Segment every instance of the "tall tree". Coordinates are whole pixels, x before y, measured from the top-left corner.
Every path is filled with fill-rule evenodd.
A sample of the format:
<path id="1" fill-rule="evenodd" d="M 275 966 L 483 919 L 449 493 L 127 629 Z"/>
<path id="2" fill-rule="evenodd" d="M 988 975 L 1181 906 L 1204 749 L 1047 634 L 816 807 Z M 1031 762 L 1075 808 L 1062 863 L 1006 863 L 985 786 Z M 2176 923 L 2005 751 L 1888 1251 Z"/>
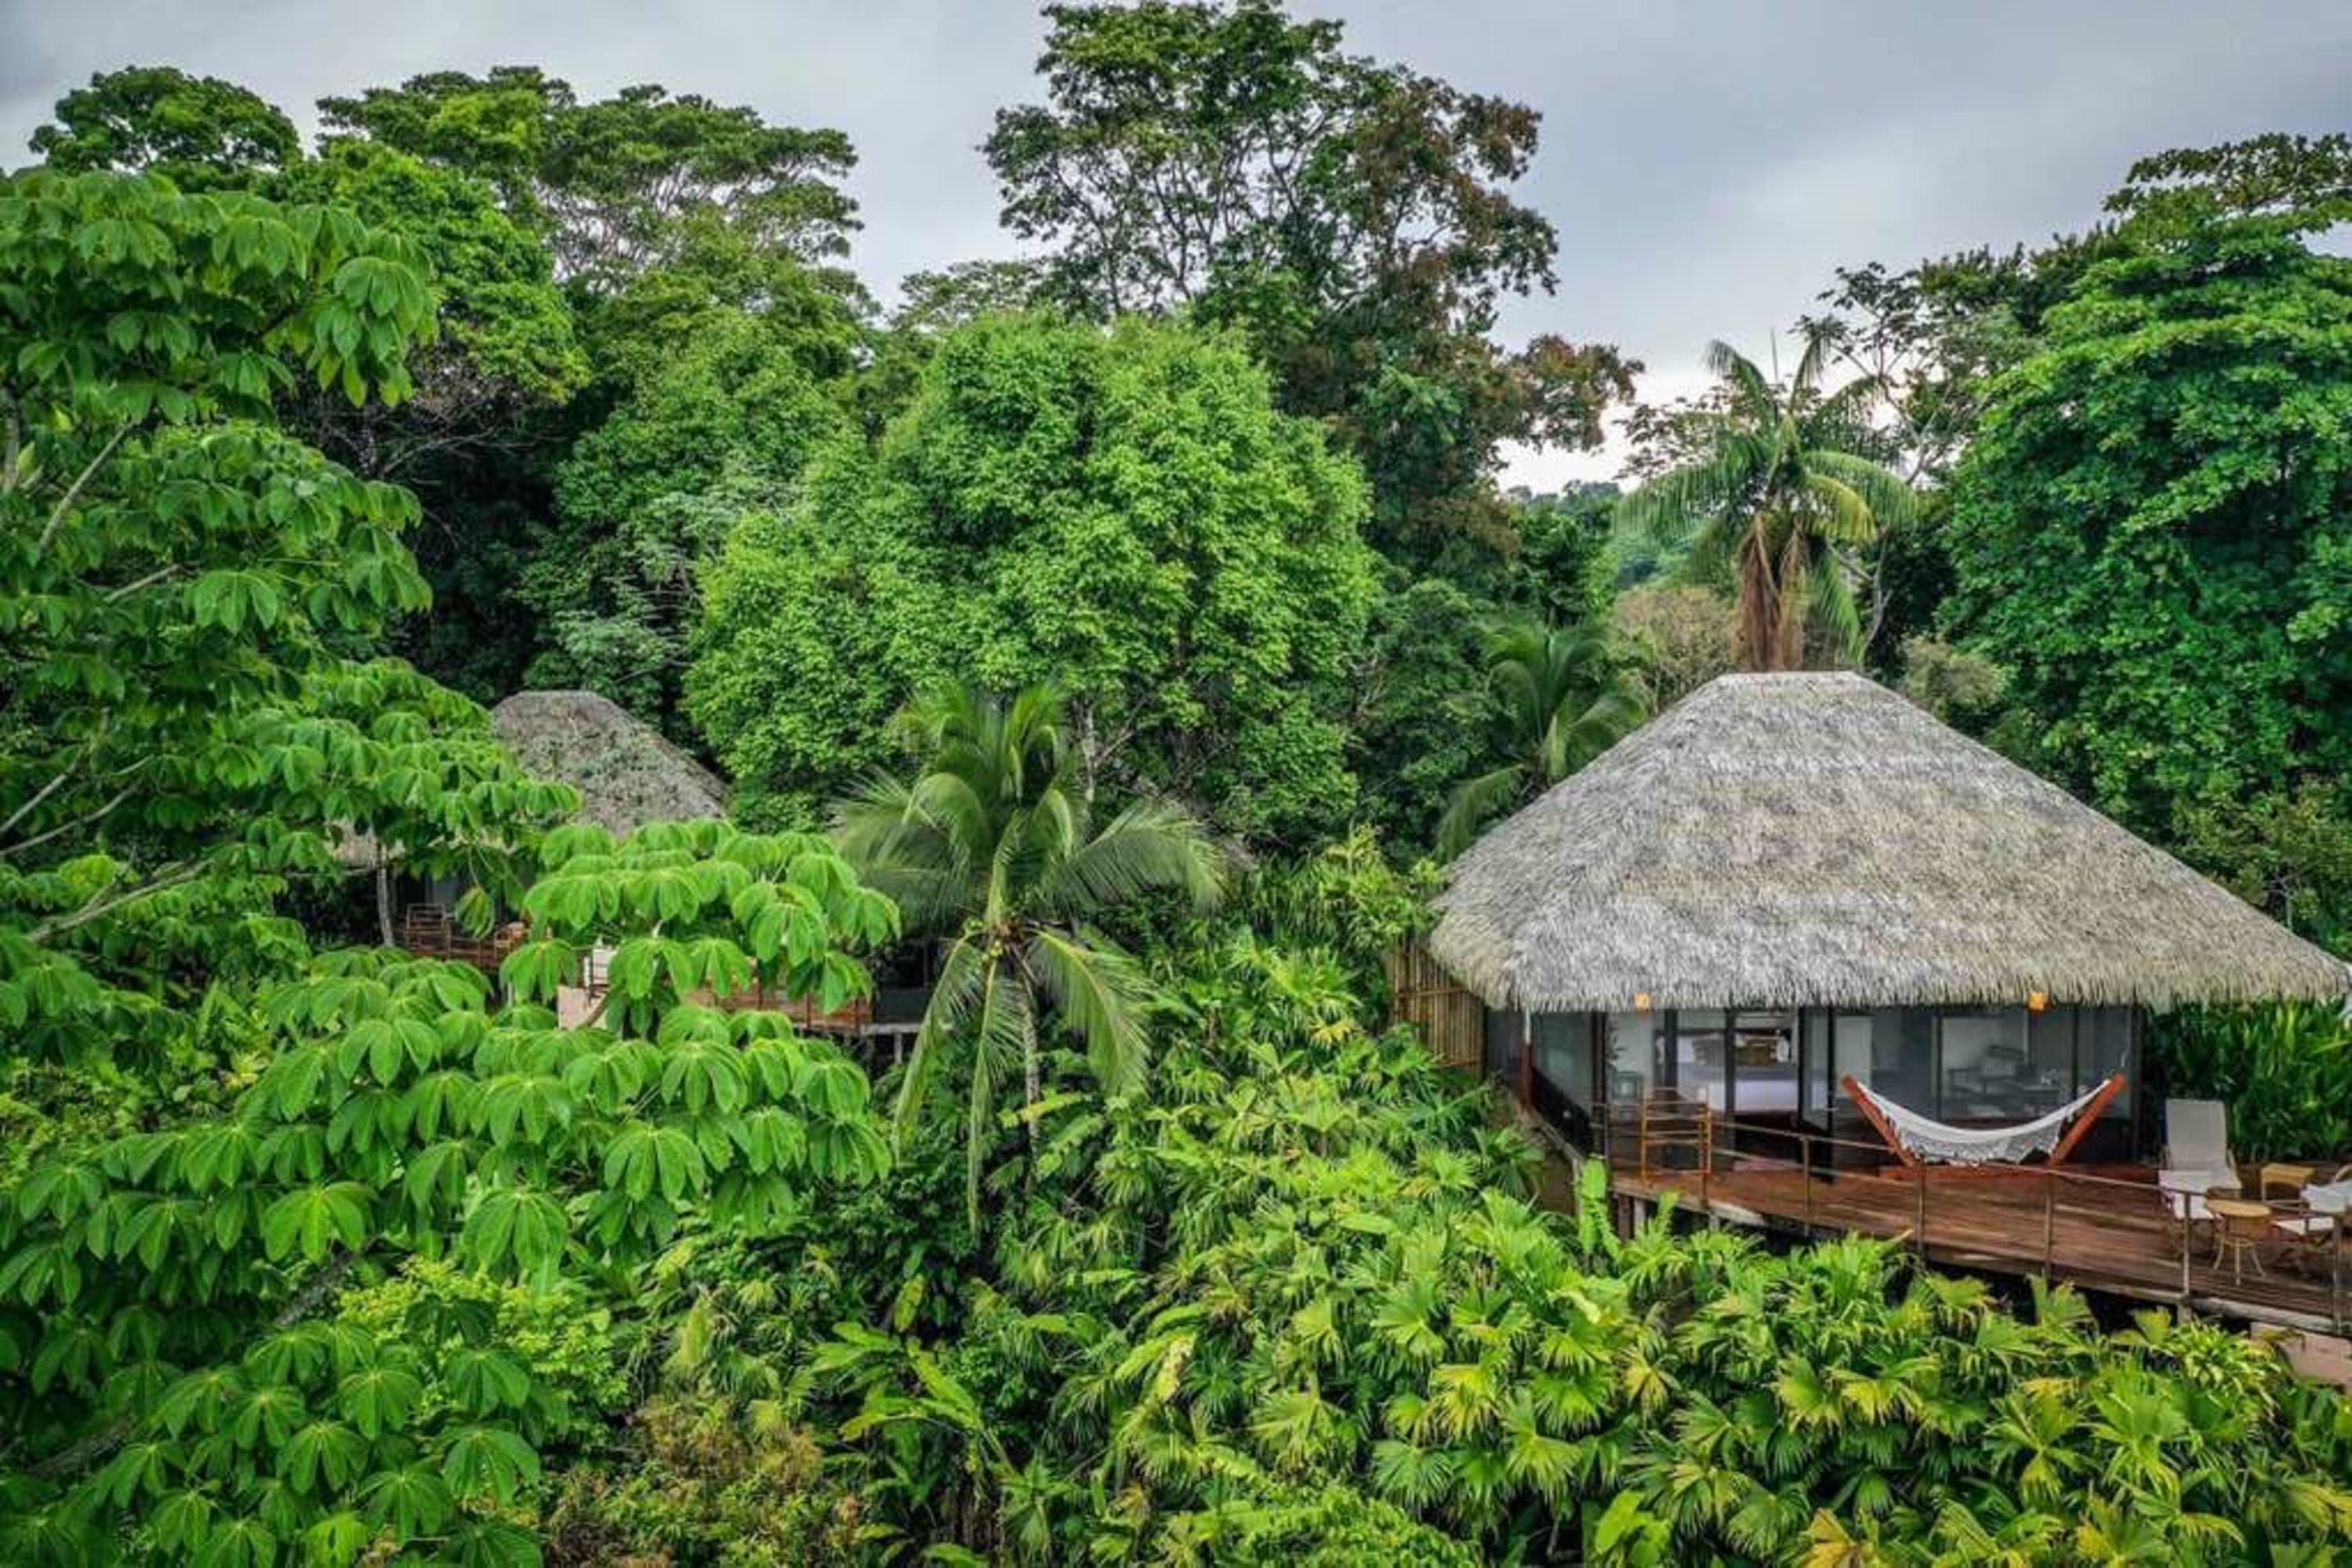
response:
<path id="1" fill-rule="evenodd" d="M 556 513 L 514 586 L 518 598 L 544 616 L 547 647 L 522 673 L 529 685 L 591 687 L 674 730 L 683 730 L 680 693 L 702 607 L 699 576 L 742 511 L 789 493 L 809 455 L 849 427 L 845 393 L 851 331 L 805 332 L 782 316 L 727 310 L 698 314 L 696 330 L 657 371 L 649 372 L 601 425 L 581 437 L 555 471 Z"/>
<path id="2" fill-rule="evenodd" d="M 2352 263 L 2314 249 L 2305 235 L 2328 221 L 2326 205 L 2292 215 L 2215 218 L 2146 232 L 2128 252 L 2094 266 L 2067 302 L 2050 311 L 2045 348 L 2000 381 L 1958 479 L 1948 537 L 1958 585 L 1950 622 L 1970 645 L 2010 667 L 2039 762 L 2144 832 L 2168 832 L 2176 815 L 2205 799 L 2341 774 L 2352 754 Z"/>
<path id="3" fill-rule="evenodd" d="M 674 258 L 683 225 L 699 216 L 717 215 L 768 248 L 813 263 L 843 255 L 856 225 L 855 205 L 839 186 L 856 162 L 850 142 L 838 131 L 769 125 L 755 110 L 646 84 L 625 88 L 609 99 L 582 102 L 569 84 L 533 68 L 501 67 L 482 77 L 439 71 L 320 104 L 326 124 L 491 180 L 502 191 L 510 211 L 549 236 L 562 277 L 593 293 L 606 293 Z"/>
<path id="4" fill-rule="evenodd" d="M 1721 342 L 1709 344 L 1706 363 L 1717 379 L 1721 401 L 1688 424 L 1685 460 L 1651 479 L 1622 502 L 1626 522 L 1692 547 L 1691 569 L 1704 576 L 1725 573 L 1735 585 L 1737 653 L 1752 670 L 1796 669 L 1806 662 L 1808 627 L 1815 628 L 1831 657 L 1851 661 L 1861 656 L 1864 627 L 1853 594 L 1854 567 L 1850 553 L 1874 544 L 1881 530 L 1910 516 L 1914 498 L 1899 476 L 1843 445 L 1866 427 L 1867 409 L 1881 389 L 1866 376 L 1824 391 L 1829 338 L 1809 334 L 1797 366 L 1785 384 L 1774 384 L 1753 362 Z"/>
<path id="5" fill-rule="evenodd" d="M 1490 626 L 1486 632 L 1486 669 L 1496 748 L 1506 759 L 1498 766 L 1459 784 L 1450 795 L 1437 831 L 1438 852 L 1449 858 L 1467 847 L 1484 824 L 1570 776 L 1639 724 L 1647 711 L 1637 691 L 1622 676 L 1606 630 L 1552 626 L 1534 618 L 1515 618 Z"/>
<path id="6" fill-rule="evenodd" d="M 436 600 L 436 615 L 401 622 L 392 641 L 422 667 L 485 700 L 509 692 L 541 639 L 537 623 L 509 605 L 518 562 L 534 521 L 548 510 L 544 468 L 565 430 L 561 412 L 590 377 L 572 301 L 557 285 L 547 243 L 502 207 L 498 188 L 477 174 L 357 135 L 335 135 L 309 157 L 285 115 L 243 89 L 158 68 L 134 68 L 100 76 L 58 102 L 57 121 L 32 139 L 55 169 L 102 164 L 164 173 L 184 188 L 244 189 L 278 200 L 334 206 L 408 241 L 436 300 L 437 332 L 408 353 L 413 393 L 396 404 L 373 399 L 355 405 L 336 389 L 293 386 L 279 399 L 286 422 L 305 439 L 365 479 L 397 481 L 421 500 L 425 514 L 412 544 Z"/>
<path id="7" fill-rule="evenodd" d="M 1115 1094 L 1134 1088 L 1147 1067 L 1146 982 L 1136 963 L 1098 931 L 1102 919 L 1152 894 L 1173 891 L 1205 908 L 1222 889 L 1223 857 L 1187 811 L 1145 798 L 1098 822 L 1060 698 L 1048 688 L 1028 688 L 1005 702 L 960 685 L 925 696 L 905 716 L 925 761 L 911 780 L 880 779 L 837 808 L 840 843 L 869 884 L 897 900 L 910 931 L 949 936 L 939 975 L 900 1087 L 897 1113 L 901 1127 L 924 1110 L 930 1081 L 950 1046 L 968 1042 L 967 1205 L 975 1225 L 999 1080 L 1020 1071 L 1033 1152 L 1044 1085 L 1043 1042 L 1055 1034 L 1078 1043 L 1101 1089 Z"/>
<path id="8" fill-rule="evenodd" d="M 897 707 L 942 681 L 971 675 L 1006 689 L 1051 679 L 1062 685 L 1080 763 L 1096 780 L 1202 802 L 1225 830 L 1270 841 L 1310 839 L 1349 814 L 1354 793 L 1341 724 L 1370 592 L 1371 557 L 1357 533 L 1363 505 L 1360 477 L 1312 425 L 1275 412 L 1265 375 L 1236 345 L 1186 329 L 1129 320 L 1111 331 L 1045 319 L 987 317 L 940 337 L 911 401 L 875 445 L 850 435 L 824 447 L 800 488 L 747 505 L 724 556 L 704 581 L 710 615 L 687 689 L 691 715 L 744 791 L 746 809 L 801 819 L 893 755 L 887 723 Z"/>
<path id="9" fill-rule="evenodd" d="M 333 208 L 282 206 L 243 194 L 182 195 L 151 178 L 32 172 L 0 184 L 0 588 L 15 609 L 0 662 L 0 1008 L 18 1046 L 66 1049 L 108 1035 L 86 989 L 100 979 L 158 1001 L 210 977 L 159 965 L 163 928 L 144 946 L 120 934 L 158 909 L 184 923 L 176 942 L 242 952 L 289 879 L 341 877 L 331 845 L 349 827 L 430 869 L 463 863 L 496 886 L 499 845 L 553 813 L 559 793 L 526 784 L 488 735 L 480 712 L 402 668 L 352 661 L 393 614 L 422 606 L 425 589 L 399 540 L 415 504 L 393 487 L 362 480 L 277 427 L 274 401 L 299 380 L 332 384 L 352 398 L 406 392 L 404 349 L 433 319 L 407 247 Z"/>
<path id="10" fill-rule="evenodd" d="M 1189 307 L 1207 320 L 1239 324 L 1275 373 L 1287 410 L 1331 420 L 1373 481 L 1375 538 L 1419 549 L 1454 531 L 1508 534 L 1489 476 L 1502 441 L 1597 445 L 1604 406 L 1630 392 L 1631 365 L 1610 349 L 1543 337 L 1510 352 L 1489 337 L 1501 297 L 1552 286 L 1553 226 L 1507 194 L 1536 151 L 1538 116 L 1529 108 L 1343 52 L 1338 23 L 1292 20 L 1271 0 L 1208 5 L 1150 0 L 1142 5 L 1053 5 L 1041 60 L 1050 101 L 1001 110 L 985 150 L 1004 190 L 1003 221 L 1019 236 L 1053 242 L 1052 280 L 1066 300 L 1097 315 Z"/>
<path id="11" fill-rule="evenodd" d="M 243 87 L 214 78 L 195 78 L 171 67 L 140 67 L 93 75 L 88 86 L 69 91 L 55 104 L 56 120 L 33 132 L 30 146 L 53 168 L 65 172 L 148 172 L 166 175 L 184 190 L 250 187 L 259 176 L 294 166 L 304 155 L 299 135 L 285 113 Z"/>

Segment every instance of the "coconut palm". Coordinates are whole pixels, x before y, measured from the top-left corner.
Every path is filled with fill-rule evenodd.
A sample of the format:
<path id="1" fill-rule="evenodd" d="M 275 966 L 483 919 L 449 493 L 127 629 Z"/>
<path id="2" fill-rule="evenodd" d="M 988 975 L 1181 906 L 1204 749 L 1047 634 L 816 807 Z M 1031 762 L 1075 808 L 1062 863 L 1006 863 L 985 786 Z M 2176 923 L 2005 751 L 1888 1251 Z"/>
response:
<path id="1" fill-rule="evenodd" d="M 929 1079 L 949 1042 L 969 1038 L 973 1047 L 968 1110 L 967 1205 L 975 1221 L 991 1110 L 1001 1078 L 1021 1071 L 1032 1146 L 1042 1089 L 1041 1037 L 1063 1037 L 1082 1046 L 1096 1079 L 1110 1093 L 1131 1088 L 1145 1071 L 1148 1045 L 1141 1018 L 1149 990 L 1137 963 L 1095 929 L 1103 915 L 1148 895 L 1172 890 L 1205 908 L 1221 893 L 1224 858 L 1192 815 L 1166 802 L 1141 799 L 1098 824 L 1065 726 L 1065 704 L 1050 688 L 1029 688 L 1004 702 L 971 688 L 951 687 L 916 702 L 903 717 L 925 759 L 912 779 L 878 778 L 837 808 L 838 839 L 869 884 L 898 900 L 908 931 L 950 939 L 898 1094 L 899 1131 L 921 1110 Z"/>
<path id="2" fill-rule="evenodd" d="M 1670 543 L 1689 543 L 1692 566 L 1702 573 L 1727 566 L 1736 584 L 1736 645 L 1742 667 L 1752 671 L 1801 668 L 1809 621 L 1826 634 L 1844 660 L 1859 660 L 1864 637 L 1846 552 L 1865 548 L 1885 529 L 1901 525 L 1913 515 L 1913 495 L 1906 483 L 1886 467 L 1834 443 L 1863 432 L 1880 384 L 1867 376 L 1825 393 L 1821 385 L 1831 349 L 1825 334 L 1810 333 L 1793 376 L 1777 386 L 1750 361 L 1722 342 L 1710 343 L 1705 363 L 1717 379 L 1720 407 L 1705 420 L 1701 456 L 1649 481 L 1622 502 L 1622 520 Z"/>
<path id="3" fill-rule="evenodd" d="M 1613 650 L 1603 632 L 1581 628 L 1555 628 L 1529 616 L 1496 622 L 1486 629 L 1486 658 L 1504 751 L 1509 762 L 1455 787 L 1438 826 L 1438 852 L 1448 859 L 1466 847 L 1481 825 L 1571 774 L 1640 723 L 1647 713 L 1639 693 L 1622 677 Z"/>

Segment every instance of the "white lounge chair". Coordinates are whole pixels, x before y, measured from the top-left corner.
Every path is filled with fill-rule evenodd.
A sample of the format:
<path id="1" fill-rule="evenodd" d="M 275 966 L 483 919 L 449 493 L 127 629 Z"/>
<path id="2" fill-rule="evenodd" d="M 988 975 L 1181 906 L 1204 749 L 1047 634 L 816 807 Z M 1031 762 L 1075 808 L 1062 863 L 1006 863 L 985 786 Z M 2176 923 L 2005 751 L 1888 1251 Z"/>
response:
<path id="1" fill-rule="evenodd" d="M 2176 1215 L 2186 1209 L 2188 1218 L 2201 1220 L 2211 1217 L 2202 1199 L 2209 1189 L 2240 1190 L 2235 1159 L 2228 1142 L 2226 1105 L 2218 1100 L 2173 1099 L 2166 1100 L 2166 1144 L 2159 1181 Z"/>

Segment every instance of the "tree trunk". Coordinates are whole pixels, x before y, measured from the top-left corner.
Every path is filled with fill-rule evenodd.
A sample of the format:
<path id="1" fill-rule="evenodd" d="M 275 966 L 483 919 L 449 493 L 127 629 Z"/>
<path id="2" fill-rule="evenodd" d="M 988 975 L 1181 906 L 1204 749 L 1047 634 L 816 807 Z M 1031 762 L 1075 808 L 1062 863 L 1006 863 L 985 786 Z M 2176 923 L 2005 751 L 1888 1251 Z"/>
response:
<path id="1" fill-rule="evenodd" d="M 1780 596 L 1766 521 L 1760 517 L 1752 523 L 1742 547 L 1738 573 L 1735 630 L 1735 653 L 1740 668 L 1747 672 L 1768 672 L 1778 668 L 1777 609 Z"/>
<path id="2" fill-rule="evenodd" d="M 396 945 L 391 880 L 388 868 L 379 848 L 373 873 L 375 900 L 381 946 L 391 947 Z"/>
<path id="3" fill-rule="evenodd" d="M 1030 1180 L 1034 1180 L 1035 1157 L 1038 1152 L 1039 1130 L 1036 1109 L 1042 1099 L 1042 1070 L 1034 1013 L 1024 1041 L 1024 1084 L 1027 1141 L 1030 1153 Z"/>

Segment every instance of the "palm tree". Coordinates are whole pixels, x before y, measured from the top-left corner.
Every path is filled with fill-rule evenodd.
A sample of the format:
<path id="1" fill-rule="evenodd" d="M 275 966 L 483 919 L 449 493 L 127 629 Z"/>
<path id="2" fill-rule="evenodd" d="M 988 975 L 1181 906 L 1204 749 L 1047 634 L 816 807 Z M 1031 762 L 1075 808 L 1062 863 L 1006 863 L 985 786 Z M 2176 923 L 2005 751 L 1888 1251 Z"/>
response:
<path id="1" fill-rule="evenodd" d="M 1028 688 L 1005 702 L 969 687 L 952 687 L 917 701 L 902 716 L 926 759 L 912 780 L 878 778 L 837 807 L 838 840 L 870 884 L 898 900 L 908 931 L 951 939 L 900 1084 L 896 1114 L 900 1134 L 923 1105 L 925 1089 L 944 1046 L 968 1035 L 974 1045 L 968 1110 L 967 1208 L 975 1224 L 991 1109 L 1000 1078 L 1021 1070 L 1034 1149 L 1042 1089 L 1041 1036 L 1057 1033 L 1083 1046 L 1096 1080 L 1112 1093 L 1139 1082 L 1149 1054 L 1141 1016 L 1149 988 L 1136 962 L 1100 934 L 1095 924 L 1104 914 L 1154 892 L 1177 891 L 1204 908 L 1221 894 L 1225 859 L 1192 815 L 1166 802 L 1141 798 L 1098 825 L 1065 726 L 1064 702 L 1050 688 Z"/>
<path id="2" fill-rule="evenodd" d="M 1554 627 L 1524 616 L 1496 622 L 1486 631 L 1487 671 L 1496 702 L 1502 749 L 1510 761 L 1454 788 L 1439 823 L 1438 849 L 1448 859 L 1468 846 L 1481 824 L 1568 777 L 1641 722 L 1647 713 L 1639 693 L 1622 679 L 1606 635 L 1591 629 Z"/>
<path id="3" fill-rule="evenodd" d="M 1649 481 L 1622 502 L 1622 520 L 1671 543 L 1690 542 L 1693 566 L 1703 572 L 1727 565 L 1736 583 L 1736 645 L 1742 667 L 1753 671 L 1801 668 L 1808 620 L 1832 637 L 1843 658 L 1858 661 L 1864 640 L 1848 564 L 1837 552 L 1868 547 L 1883 530 L 1903 524 L 1913 515 L 1913 494 L 1902 479 L 1879 463 L 1832 443 L 1866 430 L 1868 408 L 1882 390 L 1875 377 L 1863 377 L 1825 394 L 1821 385 L 1832 345 L 1826 333 L 1809 333 L 1796 372 L 1785 386 L 1775 384 L 1750 361 L 1722 342 L 1710 342 L 1705 363 L 1717 380 L 1721 407 L 1707 418 L 1703 455 Z"/>

